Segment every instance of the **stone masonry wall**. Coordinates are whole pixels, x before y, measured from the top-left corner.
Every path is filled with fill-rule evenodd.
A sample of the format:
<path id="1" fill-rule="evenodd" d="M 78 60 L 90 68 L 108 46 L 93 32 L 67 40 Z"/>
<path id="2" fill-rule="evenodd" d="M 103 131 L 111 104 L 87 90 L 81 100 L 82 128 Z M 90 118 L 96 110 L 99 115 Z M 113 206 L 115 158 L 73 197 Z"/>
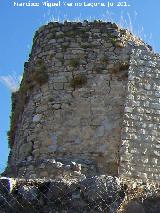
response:
<path id="1" fill-rule="evenodd" d="M 120 170 L 120 175 L 123 177 L 144 179 L 148 179 L 156 181 L 160 181 L 160 173 L 159 175 L 160 164 L 159 160 L 160 154 L 160 79 L 160 56 L 156 54 L 143 50 L 139 49 L 135 49 L 132 54 L 128 80 L 126 105 L 125 108 L 125 113 L 123 125 L 122 140 L 122 145 L 120 155 L 121 155 Z"/>
<path id="2" fill-rule="evenodd" d="M 121 130 L 124 112 L 124 106 L 126 94 L 126 88 L 128 80 L 128 71 L 131 51 L 135 48 L 140 48 L 149 51 L 149 48 L 141 41 L 133 36 L 126 30 L 121 30 L 115 24 L 109 23 L 86 22 L 82 23 L 66 23 L 62 24 L 58 23 L 50 23 L 37 31 L 33 40 L 33 47 L 30 56 L 29 61 L 25 63 L 25 67 L 23 79 L 19 92 L 14 94 L 13 103 L 13 121 L 11 127 L 10 136 L 12 145 L 9 160 L 10 175 L 16 176 L 35 177 L 49 177 L 53 178 L 58 175 L 70 174 L 71 172 L 82 173 L 86 175 L 105 174 L 117 175 L 119 163 L 119 148 L 121 145 Z M 157 132 L 155 128 L 153 134 Z"/>

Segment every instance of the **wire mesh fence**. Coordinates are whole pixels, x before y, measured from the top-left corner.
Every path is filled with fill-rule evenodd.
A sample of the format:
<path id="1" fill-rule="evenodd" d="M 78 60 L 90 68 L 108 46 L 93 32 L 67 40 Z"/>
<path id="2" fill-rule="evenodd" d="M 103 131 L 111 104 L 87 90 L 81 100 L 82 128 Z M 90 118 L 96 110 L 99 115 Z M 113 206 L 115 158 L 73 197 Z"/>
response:
<path id="1" fill-rule="evenodd" d="M 101 212 L 107 213 L 136 212 L 138 208 L 140 212 L 153 212 L 157 213 L 160 212 L 160 188 L 158 184 L 139 183 L 135 181 L 129 182 L 114 177 L 102 175 L 104 176 L 96 176 L 84 179 L 83 181 L 73 179 L 67 180 L 32 179 L 17 179 L 1 177 L 0 182 L 0 212 L 5 213 L 50 213 L 103 213 Z"/>
<path id="2" fill-rule="evenodd" d="M 123 196 L 119 192 L 121 191 L 120 187 L 116 184 L 116 179 L 112 177 L 93 177 L 79 182 L 75 180 L 68 181 L 62 180 L 50 180 L 46 181 L 42 180 L 17 180 L 19 181 L 13 179 L 1 178 L 0 187 L 1 194 L 0 199 L 0 210 L 4 212 L 68 212 L 115 212 L 115 210 L 118 206 L 121 201 Z"/>

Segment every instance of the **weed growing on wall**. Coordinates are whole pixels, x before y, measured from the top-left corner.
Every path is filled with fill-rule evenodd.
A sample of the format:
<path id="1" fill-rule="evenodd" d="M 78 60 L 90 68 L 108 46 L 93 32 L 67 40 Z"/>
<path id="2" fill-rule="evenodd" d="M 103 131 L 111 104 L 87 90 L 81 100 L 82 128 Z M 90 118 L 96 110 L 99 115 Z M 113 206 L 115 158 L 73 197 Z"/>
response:
<path id="1" fill-rule="evenodd" d="M 85 84 L 87 83 L 87 77 L 83 74 L 79 74 L 75 76 L 71 79 L 70 84 L 70 86 L 75 89 L 76 88 L 81 87 Z"/>

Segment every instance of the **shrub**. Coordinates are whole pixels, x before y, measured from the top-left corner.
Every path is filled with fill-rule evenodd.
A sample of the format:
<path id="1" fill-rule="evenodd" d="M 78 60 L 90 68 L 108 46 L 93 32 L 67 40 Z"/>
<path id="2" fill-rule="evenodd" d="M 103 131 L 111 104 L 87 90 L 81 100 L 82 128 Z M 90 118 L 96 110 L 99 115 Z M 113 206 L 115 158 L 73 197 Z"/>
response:
<path id="1" fill-rule="evenodd" d="M 114 46 L 118 48 L 123 48 L 124 46 L 124 45 L 121 40 L 116 39 L 118 38 L 111 37 L 110 40 L 113 45 Z"/>
<path id="2" fill-rule="evenodd" d="M 12 93 L 12 110 L 10 118 L 10 129 L 7 133 L 8 137 L 9 148 L 12 148 L 13 144 L 14 144 L 15 134 L 16 129 L 19 122 L 19 119 L 24 109 L 24 106 L 26 102 L 26 97 L 22 92 L 18 91 L 19 92 Z"/>
<path id="3" fill-rule="evenodd" d="M 87 79 L 85 75 L 83 74 L 78 74 L 72 78 L 70 82 L 70 86 L 74 88 L 83 87 L 81 86 L 87 83 Z"/>
<path id="4" fill-rule="evenodd" d="M 101 20 L 95 20 L 94 19 L 93 24 L 98 25 L 103 23 L 103 21 Z"/>
<path id="5" fill-rule="evenodd" d="M 124 70 L 128 70 L 129 68 L 129 63 L 127 62 L 120 62 L 120 71 Z"/>
<path id="6" fill-rule="evenodd" d="M 126 80 L 128 78 L 128 74 L 129 64 L 128 62 L 120 62 L 116 63 L 114 67 L 110 70 L 110 73 L 117 76 L 119 80 Z"/>
<path id="7" fill-rule="evenodd" d="M 70 59 L 69 64 L 70 66 L 74 67 L 78 67 L 80 64 L 80 62 L 78 58 L 72 58 L 74 59 Z"/>
<path id="8" fill-rule="evenodd" d="M 110 70 L 112 74 L 113 73 L 115 74 L 121 71 L 124 71 L 129 69 L 129 63 L 127 62 L 119 62 L 115 64 L 114 67 Z"/>
<path id="9" fill-rule="evenodd" d="M 53 52 L 52 54 L 49 55 L 49 59 L 52 60 L 54 56 Z"/>
<path id="10" fill-rule="evenodd" d="M 113 37 L 111 38 L 110 38 L 112 45 L 113 43 L 114 47 L 117 41 L 117 39 Z"/>
<path id="11" fill-rule="evenodd" d="M 40 85 L 42 85 L 48 81 L 48 75 L 46 71 L 46 68 L 44 64 L 43 60 L 39 59 L 38 58 L 35 64 L 32 69 L 31 76 L 31 81 L 33 81 L 39 84 Z"/>

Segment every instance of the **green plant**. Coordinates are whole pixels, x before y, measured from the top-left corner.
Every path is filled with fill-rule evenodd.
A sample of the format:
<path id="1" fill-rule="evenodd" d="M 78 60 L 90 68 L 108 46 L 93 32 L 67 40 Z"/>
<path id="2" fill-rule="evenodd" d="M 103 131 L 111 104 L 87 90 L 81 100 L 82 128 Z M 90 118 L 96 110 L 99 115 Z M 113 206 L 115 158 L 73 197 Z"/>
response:
<path id="1" fill-rule="evenodd" d="M 32 77 L 31 77 L 33 81 L 34 81 L 40 85 L 40 86 L 47 82 L 48 81 L 48 77 L 47 73 L 44 72 L 44 70 L 40 70 L 38 71 L 36 70 L 32 75 Z"/>
<path id="2" fill-rule="evenodd" d="M 76 88 L 80 87 L 85 84 L 87 83 L 87 77 L 83 74 L 77 74 L 75 77 L 74 75 L 70 82 L 70 86 L 74 88 Z"/>
<path id="3" fill-rule="evenodd" d="M 111 43 L 115 46 L 115 45 L 117 41 L 117 39 L 113 37 L 111 38 L 110 39 Z"/>
<path id="4" fill-rule="evenodd" d="M 111 42 L 115 47 L 122 48 L 124 47 L 124 45 L 121 40 L 119 40 L 116 38 L 111 36 L 110 39 Z"/>
<path id="5" fill-rule="evenodd" d="M 88 29 L 86 28 L 82 28 L 84 29 L 80 29 L 79 28 L 78 33 L 81 34 L 88 32 Z"/>
<path id="6" fill-rule="evenodd" d="M 54 54 L 52 52 L 49 56 L 49 59 L 52 60 L 54 56 Z"/>
<path id="7" fill-rule="evenodd" d="M 96 24 L 100 24 L 104 22 L 101 20 L 94 20 L 93 23 Z"/>
<path id="8" fill-rule="evenodd" d="M 50 96 L 48 100 L 49 102 L 53 102 L 54 100 L 54 98 Z"/>
<path id="9" fill-rule="evenodd" d="M 128 70 L 129 68 L 129 63 L 127 62 L 123 62 L 119 61 L 121 62 L 116 63 L 112 69 L 109 71 L 114 74 L 118 73 L 122 71 Z"/>
<path id="10" fill-rule="evenodd" d="M 72 58 L 71 60 L 70 58 L 69 65 L 72 67 L 78 67 L 80 64 L 80 60 L 77 58 Z"/>
<path id="11" fill-rule="evenodd" d="M 42 85 L 48 81 L 48 75 L 46 71 L 46 67 L 42 59 L 37 59 L 36 63 L 33 66 L 31 74 L 31 81 L 33 81 L 39 84 L 40 85 Z"/>
<path id="12" fill-rule="evenodd" d="M 15 134 L 16 129 L 19 122 L 20 116 L 21 116 L 24 109 L 24 106 L 27 101 L 27 99 L 26 94 L 21 91 L 17 91 L 19 92 L 12 93 L 12 98 L 11 96 L 12 102 L 12 110 L 10 118 L 10 129 L 7 133 L 8 137 L 9 148 L 12 148 L 13 144 L 14 144 Z"/>

